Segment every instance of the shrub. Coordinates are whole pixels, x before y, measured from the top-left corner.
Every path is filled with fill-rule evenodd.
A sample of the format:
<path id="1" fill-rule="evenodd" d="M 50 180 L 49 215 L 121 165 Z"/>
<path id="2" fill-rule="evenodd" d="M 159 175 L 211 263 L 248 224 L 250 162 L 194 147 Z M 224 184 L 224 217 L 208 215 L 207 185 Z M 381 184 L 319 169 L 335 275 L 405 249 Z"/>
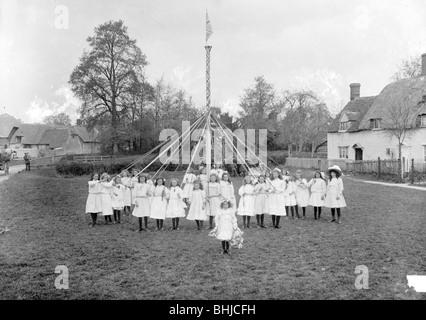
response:
<path id="1" fill-rule="evenodd" d="M 119 173 L 130 165 L 136 159 L 132 158 L 118 158 L 100 162 L 80 162 L 67 159 L 63 159 L 58 162 L 56 166 L 56 171 L 63 176 L 78 176 L 89 175 L 95 172 L 101 173 L 106 172 L 110 174 L 115 174 Z M 172 171 L 177 170 L 187 170 L 187 165 L 168 164 L 168 166 L 164 166 L 162 170 Z M 157 171 L 161 168 L 163 164 L 157 160 L 144 171 L 149 172 Z M 151 159 L 136 164 L 132 169 L 135 168 L 140 170 L 150 163 L 153 160 Z"/>

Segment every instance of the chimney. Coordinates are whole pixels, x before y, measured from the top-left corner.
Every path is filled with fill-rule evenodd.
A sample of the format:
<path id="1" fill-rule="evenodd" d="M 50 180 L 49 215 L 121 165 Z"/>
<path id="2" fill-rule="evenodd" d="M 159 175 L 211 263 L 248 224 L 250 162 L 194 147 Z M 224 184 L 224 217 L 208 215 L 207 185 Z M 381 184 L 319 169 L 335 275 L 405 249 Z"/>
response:
<path id="1" fill-rule="evenodd" d="M 422 72 L 421 74 L 422 76 L 426 76 L 426 53 L 425 53 L 423 54 L 422 55 Z"/>
<path id="2" fill-rule="evenodd" d="M 350 84 L 350 101 L 356 100 L 355 99 L 360 97 L 360 90 L 361 84 L 357 83 L 354 83 Z"/>

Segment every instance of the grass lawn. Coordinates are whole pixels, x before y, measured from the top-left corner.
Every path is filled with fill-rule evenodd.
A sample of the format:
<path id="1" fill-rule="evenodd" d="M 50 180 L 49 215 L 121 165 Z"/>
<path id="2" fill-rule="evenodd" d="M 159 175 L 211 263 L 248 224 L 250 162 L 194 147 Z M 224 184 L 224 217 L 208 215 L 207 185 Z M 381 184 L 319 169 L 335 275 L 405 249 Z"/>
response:
<path id="1" fill-rule="evenodd" d="M 52 170 L 35 170 L 29 173 L 23 172 L 0 184 L 0 225 L 5 224 L 12 230 L 0 236 L 0 299 L 263 299 L 425 299 L 426 295 L 408 290 L 406 276 L 413 274 L 426 274 L 426 265 L 424 260 L 426 215 L 425 192 L 414 190 L 366 184 L 360 181 L 345 180 L 345 195 L 348 206 L 343 212 L 343 221 L 341 225 L 329 223 L 330 213 L 325 209 L 321 221 L 314 221 L 312 208 L 308 208 L 308 220 L 282 220 L 282 229 L 245 229 L 245 244 L 241 250 L 233 249 L 231 256 L 221 255 L 220 241 L 207 236 L 209 231 L 195 231 L 195 223 L 183 219 L 180 231 L 136 232 L 137 220 L 126 216 L 122 225 L 100 225 L 94 228 L 88 226 L 90 219 L 84 212 L 87 193 L 87 177 L 63 179 Z M 66 265 L 69 269 L 69 290 L 57 290 L 54 285 L 57 265 Z M 369 290 L 357 290 L 354 285 L 357 265 L 366 265 L 369 270 Z M 164 226 L 169 226 L 172 221 L 166 221 Z M 235 181 L 236 190 L 241 181 Z M 155 222 L 150 220 L 150 226 L 154 227 Z M 270 223 L 269 215 L 265 220 Z"/>

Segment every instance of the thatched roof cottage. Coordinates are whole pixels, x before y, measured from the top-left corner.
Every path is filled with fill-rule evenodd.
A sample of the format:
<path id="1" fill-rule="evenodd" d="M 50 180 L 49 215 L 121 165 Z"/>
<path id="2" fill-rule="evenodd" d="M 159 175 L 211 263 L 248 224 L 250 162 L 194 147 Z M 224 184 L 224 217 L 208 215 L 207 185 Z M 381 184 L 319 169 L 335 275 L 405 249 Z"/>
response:
<path id="1" fill-rule="evenodd" d="M 397 81 L 386 86 L 376 97 L 360 97 L 360 90 L 361 84 L 355 83 L 350 85 L 350 100 L 333 122 L 327 136 L 328 154 L 328 159 L 366 160 L 389 159 L 399 159 L 399 141 L 388 132 L 402 127 L 407 128 L 407 134 L 402 145 L 402 157 L 407 160 L 412 159 L 418 163 L 426 163 L 426 53 L 422 57 L 422 74 L 418 77 Z"/>

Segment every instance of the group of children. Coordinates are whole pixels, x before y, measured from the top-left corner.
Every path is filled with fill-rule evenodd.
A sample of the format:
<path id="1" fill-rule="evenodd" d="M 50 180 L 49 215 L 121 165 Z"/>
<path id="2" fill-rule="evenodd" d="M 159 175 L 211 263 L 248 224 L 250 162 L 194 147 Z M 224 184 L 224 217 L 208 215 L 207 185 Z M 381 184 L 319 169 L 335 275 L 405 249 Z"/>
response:
<path id="1" fill-rule="evenodd" d="M 106 224 L 112 223 L 112 216 L 115 223 L 121 223 L 121 215 L 123 211 L 138 218 L 140 231 L 148 231 L 148 218 L 156 219 L 156 230 L 164 230 L 164 219 L 172 219 L 172 230 L 179 230 L 179 220 L 184 217 L 195 222 L 198 230 L 202 230 L 204 220 L 209 222 L 208 229 L 213 229 L 210 235 L 214 236 L 222 241 L 223 253 L 229 253 L 229 242 L 242 246 L 242 234 L 237 225 L 235 213 L 243 217 L 243 228 L 250 228 L 250 218 L 256 216 L 257 228 L 266 228 L 264 221 L 265 214 L 271 215 L 273 228 L 279 229 L 281 216 L 306 219 L 306 207 L 312 206 L 314 210 L 314 220 L 320 219 L 323 206 L 331 209 L 332 222 L 341 223 L 341 210 L 346 204 L 343 194 L 343 185 L 340 167 L 334 166 L 329 169 L 328 183 L 323 173 L 317 172 L 309 182 L 303 177 L 300 170 L 296 172 L 295 177 L 291 177 L 289 172 L 277 169 L 254 175 L 246 175 L 238 192 L 240 199 L 238 205 L 236 200 L 234 186 L 230 179 L 229 173 L 216 166 L 211 171 L 209 179 L 205 168 L 201 168 L 198 175 L 190 168 L 183 178 L 182 185 L 175 178 L 171 178 L 167 186 L 164 178 L 151 179 L 149 175 L 142 174 L 137 170 L 133 170 L 133 177 L 126 171 L 112 178 L 106 173 L 100 175 L 94 174 L 89 182 L 89 194 L 86 206 L 86 212 L 92 215 L 92 226 L 96 225 L 98 214 L 104 215 Z M 300 208 L 302 216 L 298 215 Z"/>

